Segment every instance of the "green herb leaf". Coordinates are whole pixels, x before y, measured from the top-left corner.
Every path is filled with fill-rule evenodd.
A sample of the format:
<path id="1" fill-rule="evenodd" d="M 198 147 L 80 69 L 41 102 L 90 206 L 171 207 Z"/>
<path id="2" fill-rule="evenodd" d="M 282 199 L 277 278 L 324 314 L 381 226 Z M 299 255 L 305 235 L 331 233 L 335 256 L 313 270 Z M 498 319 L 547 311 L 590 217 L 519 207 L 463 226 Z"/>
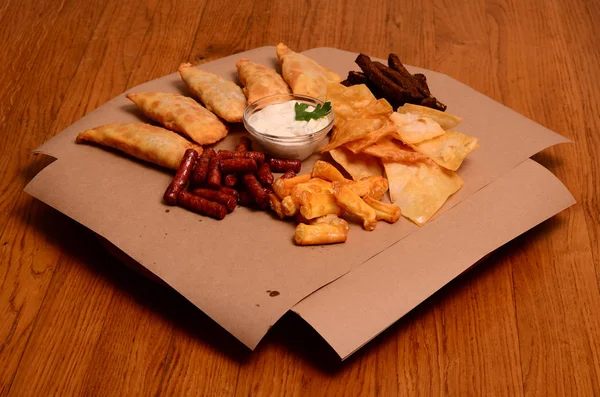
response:
<path id="1" fill-rule="evenodd" d="M 295 107 L 295 111 L 296 115 L 295 120 L 300 121 L 308 121 L 312 119 L 316 120 L 326 116 L 330 113 L 331 109 L 331 102 L 325 102 L 322 107 L 319 103 L 312 112 L 306 111 L 309 105 L 305 103 L 296 102 Z"/>

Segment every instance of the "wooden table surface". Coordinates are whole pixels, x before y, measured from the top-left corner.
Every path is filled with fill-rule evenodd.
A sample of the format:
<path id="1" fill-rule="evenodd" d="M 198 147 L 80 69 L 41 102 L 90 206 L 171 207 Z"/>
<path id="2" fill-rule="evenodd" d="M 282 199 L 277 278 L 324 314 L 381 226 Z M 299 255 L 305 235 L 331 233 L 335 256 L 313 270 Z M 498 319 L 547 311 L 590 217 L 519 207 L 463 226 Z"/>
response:
<path id="1" fill-rule="evenodd" d="M 600 22 L 599 2 L 583 0 L 392 1 L 369 4 L 361 1 L 305 1 L 223 0 L 211 2 L 162 0 L 7 0 L 0 2 L 0 298 L 0 396 L 136 395 L 263 396 L 440 395 L 471 396 L 600 396 L 600 203 L 600 40 L 595 25 Z M 32 150 L 73 122 L 130 87 L 175 71 L 182 61 L 198 63 L 281 41 L 300 51 L 326 45 L 382 57 L 396 51 L 406 63 L 443 72 L 574 141 L 542 152 L 534 158 L 552 171 L 572 192 L 579 203 L 497 250 L 482 265 L 455 280 L 342 364 L 312 329 L 292 314 L 284 316 L 253 354 L 182 297 L 139 276 L 110 256 L 87 229 L 24 193 L 22 188 L 51 160 L 31 155 Z"/>

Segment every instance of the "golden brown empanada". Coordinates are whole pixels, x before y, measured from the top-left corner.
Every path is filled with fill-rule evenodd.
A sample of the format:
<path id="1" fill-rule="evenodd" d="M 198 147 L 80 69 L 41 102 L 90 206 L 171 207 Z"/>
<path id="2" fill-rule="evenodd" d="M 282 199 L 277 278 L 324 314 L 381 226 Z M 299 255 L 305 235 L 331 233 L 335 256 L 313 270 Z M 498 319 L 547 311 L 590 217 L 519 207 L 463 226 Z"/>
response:
<path id="1" fill-rule="evenodd" d="M 246 104 L 246 98 L 241 88 L 232 81 L 227 80 L 218 75 L 197 69 L 188 63 L 180 64 L 179 71 L 182 79 L 193 94 L 211 111 L 228 122 L 241 122 Z"/>
<path id="2" fill-rule="evenodd" d="M 284 44 L 280 43 L 276 48 L 277 56 L 281 63 L 283 77 L 295 94 L 300 94 L 312 96 L 324 100 L 326 99 L 328 82 L 340 82 L 342 79 L 338 74 L 320 65 L 316 62 L 303 54 L 297 53 L 291 50 Z"/>
<path id="3" fill-rule="evenodd" d="M 76 139 L 76 143 L 91 142 L 117 149 L 139 159 L 153 163 L 163 167 L 176 170 L 179 166 L 185 151 L 190 148 L 196 149 L 200 155 L 202 151 L 202 147 L 191 142 L 171 131 L 143 123 L 112 123 L 81 132 Z"/>
<path id="4" fill-rule="evenodd" d="M 225 137 L 228 132 L 228 127 L 216 116 L 193 99 L 176 93 L 165 93 L 151 92 L 149 93 L 130 93 L 126 96 L 133 102 L 143 111 L 145 115 L 163 125 L 167 128 L 184 134 L 197 143 L 203 145 L 215 143 Z"/>
<path id="5" fill-rule="evenodd" d="M 242 57 L 236 64 L 240 81 L 244 86 L 243 91 L 247 98 L 249 104 L 263 97 L 271 95 L 292 93 L 290 88 L 280 75 L 275 70 L 253 62 Z"/>

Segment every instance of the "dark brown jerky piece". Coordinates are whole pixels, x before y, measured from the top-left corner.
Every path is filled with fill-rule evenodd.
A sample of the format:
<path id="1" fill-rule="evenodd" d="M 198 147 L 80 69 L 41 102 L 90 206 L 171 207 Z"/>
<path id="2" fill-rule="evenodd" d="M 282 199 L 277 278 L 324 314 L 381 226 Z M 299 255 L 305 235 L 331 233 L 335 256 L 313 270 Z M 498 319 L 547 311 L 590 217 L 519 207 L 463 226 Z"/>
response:
<path id="1" fill-rule="evenodd" d="M 363 54 L 360 54 L 355 61 L 365 74 L 381 91 L 386 99 L 393 101 L 404 102 L 409 94 L 397 84 L 381 72 L 381 70 L 371 61 L 369 57 Z"/>
<path id="2" fill-rule="evenodd" d="M 424 98 L 418 101 L 407 101 L 410 103 L 418 104 L 439 110 L 444 111 L 446 110 L 447 106 L 436 99 L 431 93 L 428 86 L 425 75 L 419 74 L 411 75 L 401 62 L 397 54 L 391 53 L 388 57 L 388 64 L 390 68 L 405 76 L 410 76 L 416 88 L 417 88 Z"/>
<path id="3" fill-rule="evenodd" d="M 424 94 L 420 92 L 416 82 L 410 74 L 407 76 L 397 71 L 387 67 L 379 62 L 373 62 L 374 65 L 387 77 L 394 82 L 400 87 L 403 92 L 402 94 L 409 97 L 409 102 L 418 102 L 425 98 Z"/>

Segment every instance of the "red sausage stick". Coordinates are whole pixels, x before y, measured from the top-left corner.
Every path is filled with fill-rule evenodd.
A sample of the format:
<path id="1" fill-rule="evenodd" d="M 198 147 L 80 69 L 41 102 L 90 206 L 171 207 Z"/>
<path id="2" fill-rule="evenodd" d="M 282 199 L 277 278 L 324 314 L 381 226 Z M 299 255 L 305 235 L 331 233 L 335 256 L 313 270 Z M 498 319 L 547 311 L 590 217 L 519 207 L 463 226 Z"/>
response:
<path id="1" fill-rule="evenodd" d="M 270 168 L 269 163 L 265 162 L 260 167 L 257 174 L 260 181 L 263 186 L 271 186 L 274 181 L 274 177 L 272 173 Z"/>
<path id="2" fill-rule="evenodd" d="M 207 176 L 210 159 L 211 157 L 216 155 L 215 151 L 211 148 L 206 148 L 203 152 L 199 159 L 197 164 L 191 177 L 191 182 L 194 184 L 199 184 L 205 181 Z"/>
<path id="3" fill-rule="evenodd" d="M 241 152 L 243 151 L 236 151 L 220 150 L 217 154 L 220 160 L 235 158 L 250 158 L 254 160 L 258 164 L 262 164 L 265 160 L 265 155 L 263 152 L 247 151 Z"/>
<path id="4" fill-rule="evenodd" d="M 268 194 L 264 190 L 260 183 L 254 174 L 245 174 L 243 177 L 243 182 L 251 196 L 258 206 L 262 208 L 269 203 Z"/>
<path id="5" fill-rule="evenodd" d="M 237 199 L 232 195 L 227 194 L 219 191 L 208 189 L 201 188 L 197 188 L 192 191 L 193 194 L 214 202 L 219 203 L 223 205 L 227 208 L 227 212 L 230 213 L 234 210 L 237 205 Z"/>
<path id="6" fill-rule="evenodd" d="M 293 159 L 285 159 L 271 158 L 269 163 L 271 168 L 272 172 L 281 172 L 294 171 L 295 173 L 299 173 L 301 168 L 301 161 Z"/>
<path id="7" fill-rule="evenodd" d="M 252 149 L 252 141 L 247 137 L 243 136 L 242 138 L 241 136 L 239 143 L 235 146 L 235 151 L 251 151 Z"/>
<path id="8" fill-rule="evenodd" d="M 220 187 L 219 191 L 229 195 L 233 196 L 238 200 L 240 199 L 240 195 L 237 190 L 234 189 L 226 186 L 221 186 L 223 187 Z"/>
<path id="9" fill-rule="evenodd" d="M 238 184 L 238 179 L 236 175 L 234 174 L 228 174 L 223 177 L 223 182 L 225 186 L 229 187 L 233 187 Z"/>
<path id="10" fill-rule="evenodd" d="M 179 192 L 177 200 L 178 205 L 194 212 L 221 220 L 226 216 L 227 210 L 224 205 L 208 200 L 184 190 Z"/>
<path id="11" fill-rule="evenodd" d="M 244 190 L 239 192 L 239 200 L 238 202 L 240 206 L 250 206 L 253 202 L 252 198 L 249 192 Z"/>
<path id="12" fill-rule="evenodd" d="M 249 158 L 232 158 L 230 159 L 223 159 L 219 161 L 220 168 L 223 173 L 251 173 L 256 172 L 258 168 L 256 163 L 253 159 Z"/>
<path id="13" fill-rule="evenodd" d="M 221 172 L 219 166 L 219 160 L 217 156 L 211 156 L 209 164 L 207 178 L 207 186 L 211 188 L 218 189 L 221 185 Z"/>
<path id="14" fill-rule="evenodd" d="M 287 171 L 279 178 L 282 179 L 290 179 L 296 176 L 296 173 L 293 171 Z"/>
<path id="15" fill-rule="evenodd" d="M 163 197 L 166 204 L 171 205 L 176 205 L 179 192 L 186 188 L 190 175 L 193 171 L 198 155 L 197 151 L 193 149 L 187 149 L 185 152 L 176 174 L 168 186 Z"/>

